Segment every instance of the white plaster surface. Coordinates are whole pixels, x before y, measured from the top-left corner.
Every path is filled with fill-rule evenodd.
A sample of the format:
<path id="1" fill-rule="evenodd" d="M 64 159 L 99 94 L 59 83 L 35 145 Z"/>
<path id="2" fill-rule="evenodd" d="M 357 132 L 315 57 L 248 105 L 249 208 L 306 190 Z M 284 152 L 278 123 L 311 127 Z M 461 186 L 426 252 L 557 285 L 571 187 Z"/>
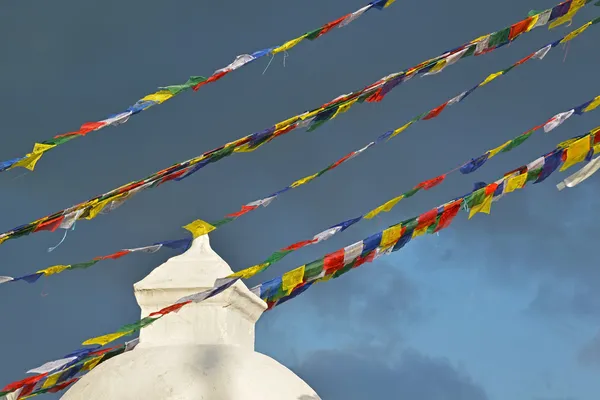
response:
<path id="1" fill-rule="evenodd" d="M 106 361 L 86 375 L 63 396 L 63 400 L 278 400 L 319 400 L 317 394 L 304 382 L 288 369 L 271 358 L 254 351 L 254 325 L 267 306 L 240 281 L 224 292 L 204 302 L 185 306 L 177 313 L 169 314 L 141 331 L 139 345 L 133 350 Z M 231 273 L 230 267 L 210 247 L 208 235 L 195 239 L 192 247 L 182 255 L 171 258 L 134 286 L 136 298 L 142 310 L 142 317 L 176 302 L 179 298 L 212 287 L 215 280 Z"/>

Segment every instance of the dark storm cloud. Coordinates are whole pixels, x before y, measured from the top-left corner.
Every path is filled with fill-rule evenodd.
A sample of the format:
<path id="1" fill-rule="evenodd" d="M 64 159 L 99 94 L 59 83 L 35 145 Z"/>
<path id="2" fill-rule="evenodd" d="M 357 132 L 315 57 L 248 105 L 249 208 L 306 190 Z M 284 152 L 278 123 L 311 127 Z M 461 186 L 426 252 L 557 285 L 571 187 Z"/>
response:
<path id="1" fill-rule="evenodd" d="M 578 361 L 583 365 L 589 367 L 600 368 L 600 330 L 591 340 L 582 347 L 578 355 Z"/>
<path id="2" fill-rule="evenodd" d="M 349 27 L 293 50 L 284 67 L 279 56 L 262 75 L 268 61 L 258 62 L 197 93 L 189 93 L 146 112 L 122 127 L 99 132 L 56 149 L 39 162 L 37 171 L 16 179 L 16 170 L 0 176 L 2 195 L 1 231 L 38 218 L 268 126 L 435 55 L 458 44 L 522 18 L 529 10 L 550 7 L 557 1 L 543 0 L 499 2 L 474 0 L 420 2 L 399 0 L 391 9 L 367 15 Z M 102 118 L 127 106 L 156 87 L 185 81 L 189 75 L 206 75 L 232 61 L 235 55 L 273 45 L 364 5 L 364 0 L 330 0 L 227 2 L 113 0 L 93 1 L 59 0 L 48 2 L 21 0 L 4 4 L 0 16 L 2 68 L 0 107 L 3 119 L 2 161 L 25 153 L 34 142 L 75 129 L 83 122 Z M 591 81 L 598 71 L 597 39 L 588 32 L 570 45 L 567 58 L 560 50 L 495 82 L 435 120 L 420 123 L 403 135 L 260 210 L 211 235 L 212 245 L 236 270 L 261 261 L 274 250 L 308 238 L 335 223 L 363 213 L 406 190 L 496 146 L 552 116 L 598 94 Z M 167 184 L 136 197 L 112 214 L 79 224 L 60 248 L 49 254 L 46 249 L 60 241 L 60 234 L 40 234 L 3 244 L 0 275 L 19 275 L 52 265 L 82 261 L 126 247 L 134 247 L 185 235 L 179 227 L 195 218 L 214 220 L 323 167 L 388 130 L 401 125 L 567 32 L 562 28 L 550 32 L 539 29 L 490 55 L 468 59 L 439 75 L 411 81 L 395 90 L 380 104 L 363 104 L 313 133 L 295 132 L 251 154 L 233 156 L 182 182 Z M 491 215 L 461 222 L 438 238 L 428 237 L 412 244 L 414 261 L 424 268 L 481 266 L 498 281 L 516 284 L 526 276 L 545 274 L 580 282 L 586 294 L 599 282 L 594 253 L 598 214 L 595 201 L 598 176 L 578 189 L 557 193 L 549 181 L 542 190 L 529 188 L 495 205 Z M 0 373 L 5 383 L 21 377 L 24 370 L 72 351 L 83 339 L 109 331 L 140 317 L 130 286 L 173 253 L 138 255 L 39 282 L 38 286 L 16 285 L 0 289 L 3 320 L 0 351 L 4 360 Z M 395 268 L 381 261 L 313 289 L 260 324 L 277 323 L 277 313 L 293 313 L 299 327 L 316 322 L 336 333 L 355 328 L 362 343 L 400 341 L 405 332 L 398 324 L 418 322 L 430 314 L 420 306 L 420 289 Z M 532 137 L 522 148 L 498 157 L 473 176 L 451 176 L 445 185 L 402 202 L 397 209 L 325 243 L 291 255 L 269 273 L 276 274 L 316 258 L 468 191 L 475 180 L 491 180 L 554 147 L 559 141 L 590 129 L 598 118 L 576 117 L 551 134 Z M 454 395 L 463 389 L 467 400 L 486 398 L 482 389 L 458 376 L 449 365 L 420 355 L 402 355 L 388 364 L 368 356 L 366 348 L 363 354 L 331 352 L 327 357 L 330 368 L 315 378 L 329 394 L 335 390 L 324 381 L 347 360 L 355 371 L 378 380 L 377 371 L 383 373 L 382 387 L 406 393 L 398 384 L 426 397 L 439 387 Z M 590 6 L 575 20 L 575 27 L 597 15 Z M 295 330 L 278 326 L 292 348 Z M 261 339 L 268 354 L 278 335 Z M 305 365 L 319 364 L 311 357 L 299 369 L 309 375 Z M 411 375 L 410 364 L 424 376 Z M 396 386 L 392 378 L 398 372 L 402 378 Z M 388 398 L 396 393 L 380 391 L 381 397 Z"/>
<path id="3" fill-rule="evenodd" d="M 379 355 L 376 350 L 367 347 L 346 351 L 342 350 L 320 351 L 307 355 L 306 360 L 291 368 L 315 389 L 324 400 L 359 400 L 381 398 L 432 400 L 486 400 L 488 397 L 484 389 L 475 383 L 464 373 L 459 371 L 446 360 L 429 357 L 412 350 L 406 350 L 397 358 L 392 360 L 384 353 Z"/>

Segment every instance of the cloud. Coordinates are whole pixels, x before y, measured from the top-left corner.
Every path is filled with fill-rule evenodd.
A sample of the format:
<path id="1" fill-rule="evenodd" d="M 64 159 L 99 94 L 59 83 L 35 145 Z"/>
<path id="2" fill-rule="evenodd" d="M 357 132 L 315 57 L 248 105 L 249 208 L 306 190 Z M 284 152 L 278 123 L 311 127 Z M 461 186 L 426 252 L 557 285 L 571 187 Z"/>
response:
<path id="1" fill-rule="evenodd" d="M 571 284 L 563 282 L 553 281 L 543 283 L 539 285 L 535 296 L 529 306 L 527 311 L 542 315 L 555 317 L 558 316 L 574 316 L 582 318 L 593 317 L 600 315 L 600 296 L 592 289 L 577 282 Z"/>
<path id="2" fill-rule="evenodd" d="M 319 351 L 312 353 L 293 369 L 303 379 L 324 399 L 333 400 L 359 400 L 381 398 L 406 398 L 424 400 L 484 400 L 488 398 L 485 390 L 464 373 L 460 372 L 445 359 L 435 359 L 412 350 L 405 350 L 394 361 L 384 349 L 362 348 L 348 351 L 340 350 Z"/>
<path id="3" fill-rule="evenodd" d="M 578 360 L 581 365 L 589 367 L 600 367 L 600 330 L 593 339 L 583 346 L 578 355 Z"/>

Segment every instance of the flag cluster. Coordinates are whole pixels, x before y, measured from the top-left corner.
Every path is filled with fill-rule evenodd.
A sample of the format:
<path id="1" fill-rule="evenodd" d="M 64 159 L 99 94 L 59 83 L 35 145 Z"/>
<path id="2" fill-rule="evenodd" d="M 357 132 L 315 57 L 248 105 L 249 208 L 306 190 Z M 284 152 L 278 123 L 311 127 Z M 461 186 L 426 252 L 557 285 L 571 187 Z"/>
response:
<path id="1" fill-rule="evenodd" d="M 391 74 L 358 91 L 339 96 L 326 104 L 278 123 L 267 129 L 246 136 L 186 161 L 171 166 L 142 179 L 125 185 L 89 200 L 26 224 L 17 227 L 0 235 L 0 243 L 44 230 L 53 231 L 59 228 L 70 229 L 77 219 L 93 219 L 101 213 L 108 213 L 136 194 L 143 190 L 156 187 L 168 181 L 179 181 L 191 175 L 208 164 L 216 162 L 236 152 L 249 152 L 297 128 L 306 128 L 310 131 L 345 112 L 356 103 L 381 101 L 391 90 L 415 76 L 440 72 L 448 66 L 466 57 L 486 54 L 511 42 L 523 34 L 537 27 L 547 25 L 551 28 L 570 21 L 577 12 L 592 0 L 568 0 L 550 9 L 531 15 L 525 19 L 501 30 L 480 37 L 431 59 L 425 61 L 407 70 Z M 44 152 L 40 150 L 39 155 L 38 160 Z"/>
<path id="2" fill-rule="evenodd" d="M 371 9 L 377 9 L 381 10 L 391 5 L 397 0 L 375 0 L 358 10 L 328 23 L 297 38 L 287 41 L 281 45 L 237 56 L 232 63 L 222 68 L 218 69 L 208 78 L 201 76 L 192 76 L 185 83 L 163 87 L 157 91 L 145 96 L 121 113 L 114 114 L 103 120 L 83 123 L 77 131 L 56 135 L 51 139 L 35 144 L 32 152 L 22 157 L 0 162 L 0 173 L 18 167 L 22 167 L 32 171 L 44 153 L 58 146 L 66 143 L 76 138 L 84 137 L 91 132 L 100 130 L 110 126 L 116 126 L 126 123 L 130 117 L 138 114 L 152 107 L 163 103 L 182 93 L 191 89 L 196 91 L 203 86 L 217 81 L 232 72 L 262 57 L 273 56 L 282 52 L 286 52 L 305 39 L 312 41 L 324 35 L 337 27 L 344 27 L 358 18 Z"/>

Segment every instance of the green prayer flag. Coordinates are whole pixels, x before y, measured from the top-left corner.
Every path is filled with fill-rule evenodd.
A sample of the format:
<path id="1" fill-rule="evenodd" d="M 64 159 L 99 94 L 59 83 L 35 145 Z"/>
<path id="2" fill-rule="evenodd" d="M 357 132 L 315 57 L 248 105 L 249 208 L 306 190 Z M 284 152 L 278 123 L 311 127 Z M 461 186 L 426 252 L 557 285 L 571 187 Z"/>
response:
<path id="1" fill-rule="evenodd" d="M 470 45 L 467 50 L 461 57 L 461 59 L 464 58 L 471 56 L 475 53 L 476 49 L 476 44 L 472 44 L 474 45 Z"/>
<path id="2" fill-rule="evenodd" d="M 507 152 L 519 146 L 520 145 L 530 137 L 534 131 L 533 130 L 521 135 L 514 139 L 505 147 L 501 150 L 502 153 Z"/>
<path id="3" fill-rule="evenodd" d="M 465 204 L 469 207 L 469 209 L 480 204 L 484 201 L 485 197 L 485 188 L 483 188 L 476 191 L 465 197 L 464 202 L 465 200 Z"/>
<path id="4" fill-rule="evenodd" d="M 262 263 L 265 263 L 272 264 L 277 262 L 284 258 L 287 254 L 291 253 L 294 250 L 287 250 L 283 251 L 279 251 L 275 252 L 268 258 Z"/>
<path id="5" fill-rule="evenodd" d="M 146 317 L 135 323 L 122 326 L 117 332 L 122 332 L 137 331 L 149 325 L 154 322 L 157 318 L 147 317 Z"/>
<path id="6" fill-rule="evenodd" d="M 322 257 L 321 259 L 313 261 L 305 265 L 305 272 L 304 276 L 307 281 L 316 277 L 320 275 L 323 270 L 324 264 L 324 260 Z"/>
<path id="7" fill-rule="evenodd" d="M 216 228 L 218 228 L 236 219 L 232 217 L 228 217 L 230 218 L 225 218 L 217 221 L 211 222 L 208 223 Z"/>
<path id="8" fill-rule="evenodd" d="M 333 279 L 335 279 L 348 272 L 352 269 L 355 263 L 355 260 L 350 263 L 337 271 L 333 274 Z"/>
<path id="9" fill-rule="evenodd" d="M 539 168 L 528 172 L 526 183 L 530 183 L 528 182 L 533 181 L 537 180 L 542 171 L 542 168 Z"/>
<path id="10" fill-rule="evenodd" d="M 305 34 L 304 37 L 309 40 L 313 40 L 317 38 L 320 34 L 322 30 L 322 28 L 318 28 Z"/>
<path id="11" fill-rule="evenodd" d="M 85 269 L 90 267 L 100 261 L 98 260 L 94 260 L 86 262 L 82 263 L 72 264 L 69 266 L 69 269 Z"/>
<path id="12" fill-rule="evenodd" d="M 404 198 L 408 198 L 412 196 L 418 192 L 421 188 L 420 187 L 416 187 L 405 193 L 403 195 Z"/>
<path id="13" fill-rule="evenodd" d="M 510 27 L 508 27 L 492 34 L 490 37 L 488 44 L 488 48 L 494 48 L 503 44 L 507 43 L 509 40 L 510 31 Z"/>

